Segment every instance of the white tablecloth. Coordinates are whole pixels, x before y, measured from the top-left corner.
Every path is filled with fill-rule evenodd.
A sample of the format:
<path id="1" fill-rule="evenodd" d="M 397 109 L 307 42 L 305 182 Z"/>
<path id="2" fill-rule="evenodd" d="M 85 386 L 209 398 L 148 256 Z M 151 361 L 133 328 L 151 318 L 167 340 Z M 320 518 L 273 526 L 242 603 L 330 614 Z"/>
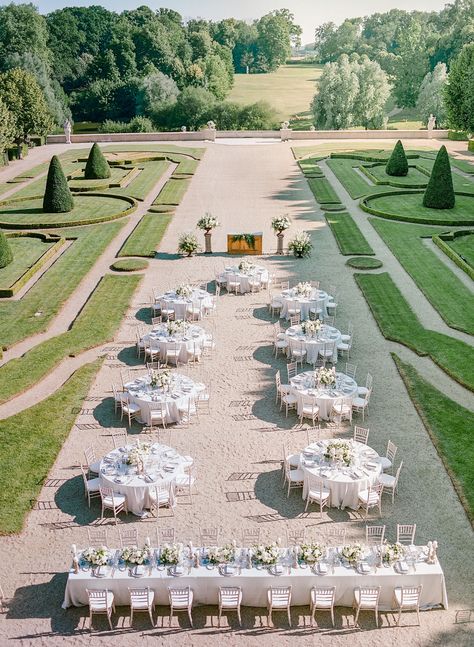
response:
<path id="1" fill-rule="evenodd" d="M 180 349 L 179 362 L 186 363 L 193 353 L 195 347 L 202 349 L 206 338 L 206 331 L 201 327 L 190 323 L 184 335 L 176 334 L 170 337 L 167 330 L 167 322 L 154 327 L 152 331 L 146 335 L 141 339 L 140 344 L 143 348 L 144 342 L 149 343 L 153 350 L 159 350 L 161 359 L 165 360 L 167 348 L 178 344 Z"/>
<path id="2" fill-rule="evenodd" d="M 301 309 L 301 320 L 305 320 L 309 318 L 309 314 L 310 308 L 315 307 L 322 310 L 322 316 L 327 316 L 327 310 L 326 306 L 331 297 L 324 291 L 314 288 L 312 293 L 309 298 L 300 296 L 297 295 L 294 288 L 283 291 L 279 296 L 283 304 L 280 313 L 281 318 L 289 319 L 288 308 L 292 302 L 297 302 L 297 306 Z"/>
<path id="3" fill-rule="evenodd" d="M 329 419 L 332 408 L 336 399 L 354 397 L 357 391 L 357 383 L 353 379 L 342 373 L 336 373 L 336 385 L 332 388 L 317 388 L 314 382 L 313 371 L 307 371 L 299 374 L 290 380 L 290 392 L 298 398 L 297 411 L 299 415 L 303 404 L 303 397 L 310 397 L 315 401 L 319 408 L 320 419 Z"/>
<path id="4" fill-rule="evenodd" d="M 285 332 L 286 339 L 290 348 L 294 346 L 298 347 L 303 342 L 307 352 L 306 357 L 306 361 L 311 364 L 314 364 L 318 356 L 319 350 L 325 346 L 332 345 L 333 347 L 332 363 L 336 364 L 338 359 L 337 345 L 341 342 L 342 338 L 339 330 L 333 327 L 325 325 L 322 326 L 319 333 L 314 337 L 307 336 L 302 333 L 301 326 L 290 326 Z"/>
<path id="5" fill-rule="evenodd" d="M 371 485 L 375 483 L 382 470 L 378 460 L 379 456 L 376 451 L 366 445 L 351 440 L 343 442 L 349 442 L 352 446 L 354 454 L 354 463 L 347 467 L 339 468 L 325 460 L 323 455 L 328 444 L 337 440 L 323 440 L 310 446 L 300 455 L 300 466 L 305 476 L 303 491 L 303 499 L 306 499 L 309 485 L 309 477 L 313 476 L 323 480 L 324 485 L 331 493 L 329 505 L 332 507 L 357 509 L 359 507 L 358 498 L 359 492 L 367 489 Z M 313 452 L 312 458 L 308 455 Z"/>
<path id="6" fill-rule="evenodd" d="M 103 458 L 100 465 L 100 481 L 103 486 L 113 488 L 114 492 L 126 495 L 128 510 L 134 514 L 139 515 L 147 508 L 151 508 L 150 488 L 164 482 L 171 482 L 178 476 L 184 474 L 184 462 L 182 457 L 173 449 L 167 446 L 154 443 L 151 451 L 145 461 L 145 470 L 144 475 L 139 475 L 135 466 L 130 466 L 122 463 L 122 459 L 127 455 L 127 451 L 133 449 L 134 445 L 129 445 L 123 448 L 115 449 Z M 154 481 L 150 482 L 145 478 L 145 474 Z"/>
<path id="7" fill-rule="evenodd" d="M 129 398 L 131 402 L 140 405 L 141 411 L 138 421 L 144 424 L 151 424 L 150 407 L 155 402 L 164 402 L 166 406 L 166 423 L 178 422 L 180 418 L 178 407 L 187 408 L 190 398 L 195 400 L 202 387 L 197 385 L 188 377 L 177 373 L 173 373 L 173 382 L 169 391 L 164 392 L 159 388 L 152 388 L 150 384 L 150 376 L 148 375 L 138 378 L 133 382 L 127 383 L 125 386 L 129 394 Z"/>
<path id="8" fill-rule="evenodd" d="M 360 574 L 354 569 L 339 565 L 334 568 L 334 573 L 330 566 L 327 575 L 317 575 L 309 568 L 292 569 L 288 576 L 286 566 L 283 574 L 279 576 L 271 575 L 267 569 L 243 568 L 240 575 L 229 577 L 220 575 L 217 567 L 210 570 L 205 567 L 193 568 L 180 577 L 173 577 L 167 570 L 159 571 L 154 567 L 143 577 L 138 579 L 129 576 L 128 569 L 124 571 L 116 569 L 113 578 L 109 570 L 109 575 L 103 578 L 94 578 L 90 572 L 69 573 L 63 607 L 88 605 L 87 589 L 107 589 L 113 592 L 116 605 L 130 605 L 128 588 L 146 586 L 155 592 L 155 604 L 169 606 L 168 587 L 183 587 L 190 586 L 194 593 L 194 604 L 218 605 L 218 590 L 220 586 L 241 586 L 243 595 L 242 602 L 244 606 L 266 607 L 267 601 L 267 591 L 270 586 L 292 586 L 292 605 L 309 605 L 310 591 L 313 586 L 327 587 L 336 586 L 335 601 L 336 606 L 352 607 L 354 587 L 381 586 L 380 610 L 388 610 L 392 607 L 393 589 L 400 586 L 414 586 L 423 585 L 421 597 L 421 607 L 426 609 L 441 605 L 448 609 L 448 603 L 444 575 L 440 563 L 431 565 L 420 561 L 416 566 L 416 571 L 403 574 L 398 573 L 392 566 L 379 568 L 375 573 Z"/>
<path id="9" fill-rule="evenodd" d="M 238 266 L 226 267 L 224 272 L 219 276 L 219 280 L 223 281 L 234 280 L 240 284 L 240 293 L 245 293 L 250 292 L 250 280 L 255 280 L 260 281 L 263 285 L 267 285 L 269 280 L 269 275 L 267 270 L 261 266 L 255 265 L 253 270 L 246 273 L 240 271 Z"/>
<path id="10" fill-rule="evenodd" d="M 198 308 L 204 313 L 205 309 L 212 309 L 212 296 L 207 291 L 200 289 L 194 289 L 190 297 L 186 299 L 178 296 L 175 292 L 168 292 L 156 298 L 156 303 L 160 303 L 165 300 L 174 310 L 176 319 L 185 319 L 187 310 L 191 308 Z"/>

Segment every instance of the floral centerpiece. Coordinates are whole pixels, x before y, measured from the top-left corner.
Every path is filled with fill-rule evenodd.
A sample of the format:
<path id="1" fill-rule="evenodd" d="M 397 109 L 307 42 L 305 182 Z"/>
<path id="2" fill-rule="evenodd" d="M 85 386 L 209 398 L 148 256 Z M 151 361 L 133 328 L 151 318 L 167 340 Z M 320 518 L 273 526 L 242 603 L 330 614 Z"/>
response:
<path id="1" fill-rule="evenodd" d="M 124 548 L 121 552 L 120 559 L 127 563 L 127 565 L 141 565 L 148 561 L 151 555 L 151 551 L 149 546 L 146 546 L 142 549 L 140 549 L 136 546 L 129 546 Z"/>
<path id="2" fill-rule="evenodd" d="M 321 326 L 321 322 L 318 318 L 317 320 L 306 320 L 301 323 L 301 329 L 304 334 L 310 336 L 315 336 L 320 330 Z"/>
<path id="3" fill-rule="evenodd" d="M 188 298 L 192 295 L 193 291 L 193 289 L 191 285 L 187 284 L 182 284 L 176 288 L 175 292 L 177 296 L 184 298 Z"/>
<path id="4" fill-rule="evenodd" d="M 175 565 L 179 564 L 182 558 L 183 546 L 182 542 L 177 544 L 166 544 L 161 548 L 160 555 L 160 562 L 165 565 Z"/>
<path id="5" fill-rule="evenodd" d="M 168 387 L 171 385 L 173 377 L 171 371 L 167 369 L 159 371 L 152 370 L 151 374 L 151 378 L 150 383 L 153 388 L 161 388 L 163 389 Z"/>
<path id="6" fill-rule="evenodd" d="M 402 544 L 398 543 L 393 544 L 387 543 L 382 544 L 382 561 L 391 564 L 403 558 L 405 554 L 405 548 Z"/>
<path id="7" fill-rule="evenodd" d="M 315 543 L 305 543 L 298 546 L 298 551 L 299 559 L 308 564 L 313 564 L 317 562 L 322 558 L 325 553 L 325 548 L 319 544 Z"/>
<path id="8" fill-rule="evenodd" d="M 313 246 L 311 240 L 310 236 L 307 232 L 301 231 L 303 232 L 297 232 L 294 236 L 290 241 L 288 245 L 288 250 L 293 253 L 294 257 L 301 258 L 311 255 L 311 250 Z"/>
<path id="9" fill-rule="evenodd" d="M 277 563 L 280 555 L 280 548 L 278 542 L 272 542 L 271 544 L 265 545 L 259 545 L 254 547 L 252 551 L 253 559 L 255 563 L 266 566 L 270 566 Z"/>
<path id="10" fill-rule="evenodd" d="M 212 216 L 210 213 L 207 213 L 197 221 L 197 228 L 205 231 L 205 233 L 209 233 L 213 229 L 219 226 L 219 222 L 216 217 Z"/>
<path id="11" fill-rule="evenodd" d="M 207 549 L 207 558 L 211 564 L 226 564 L 233 562 L 235 558 L 235 546 L 232 544 L 227 544 L 221 547 L 214 546 Z"/>
<path id="12" fill-rule="evenodd" d="M 344 462 L 347 466 L 351 464 L 354 456 L 352 447 L 349 442 L 345 441 L 333 441 L 327 444 L 324 454 L 324 458 L 328 461 L 333 462 Z"/>
<path id="13" fill-rule="evenodd" d="M 239 264 L 238 268 L 242 273 L 247 274 L 252 271 L 255 267 L 255 265 L 251 262 L 246 259 L 243 259 Z"/>
<path id="14" fill-rule="evenodd" d="M 107 565 L 109 557 L 109 549 L 105 546 L 101 546 L 103 547 L 97 548 L 90 547 L 83 551 L 82 558 L 92 566 L 103 566 Z"/>
<path id="15" fill-rule="evenodd" d="M 308 298 L 310 297 L 313 291 L 313 289 L 310 283 L 308 282 L 300 282 L 295 286 L 294 290 L 296 295 Z"/>
<path id="16" fill-rule="evenodd" d="M 353 543 L 355 544 L 346 545 L 342 547 L 341 553 L 342 557 L 346 560 L 352 565 L 356 564 L 360 561 L 363 551 L 362 546 L 358 543 Z"/>
<path id="17" fill-rule="evenodd" d="M 336 383 L 336 372 L 335 367 L 330 369 L 322 367 L 314 371 L 314 377 L 315 383 L 319 385 L 330 386 Z"/>
<path id="18" fill-rule="evenodd" d="M 180 235 L 178 243 L 178 252 L 186 255 L 190 257 L 201 248 L 197 238 L 195 234 L 191 232 Z"/>
<path id="19" fill-rule="evenodd" d="M 167 322 L 166 330 L 169 337 L 178 334 L 185 334 L 188 328 L 188 323 L 183 320 L 172 320 Z"/>

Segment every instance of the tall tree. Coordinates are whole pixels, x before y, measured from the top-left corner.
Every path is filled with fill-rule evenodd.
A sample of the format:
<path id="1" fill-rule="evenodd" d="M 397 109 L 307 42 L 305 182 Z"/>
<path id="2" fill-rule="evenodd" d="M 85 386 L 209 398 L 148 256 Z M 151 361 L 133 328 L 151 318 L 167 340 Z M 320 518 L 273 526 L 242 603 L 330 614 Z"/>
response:
<path id="1" fill-rule="evenodd" d="M 47 44 L 48 34 L 46 21 L 44 17 L 40 15 L 38 11 L 33 4 L 16 4 L 12 3 L 0 8 L 0 50 L 2 53 L 2 57 L 9 54 L 29 52 L 43 60 L 49 63 L 52 56 Z"/>
<path id="2" fill-rule="evenodd" d="M 387 75 L 376 61 L 372 61 L 365 55 L 358 61 L 354 61 L 353 65 L 359 82 L 359 88 L 354 105 L 354 125 L 361 125 L 368 129 L 380 129 L 384 127 L 385 119 L 385 106 L 390 94 L 390 86 Z"/>
<path id="3" fill-rule="evenodd" d="M 357 97 L 359 90 L 359 81 L 353 65 L 347 55 L 342 55 L 337 63 L 326 63 L 319 82 L 319 90 L 312 101 L 312 110 L 317 127 L 323 129 L 343 129 L 348 128 L 353 124 Z"/>
<path id="4" fill-rule="evenodd" d="M 14 141 L 15 131 L 15 121 L 14 117 L 0 97 L 0 156 L 6 148 Z"/>
<path id="5" fill-rule="evenodd" d="M 466 131 L 470 133 L 474 133 L 474 42 L 473 44 L 464 46 L 459 55 L 452 64 L 449 76 L 449 81 L 445 89 L 445 103 L 449 124 L 451 127 Z"/>
<path id="6" fill-rule="evenodd" d="M 395 69 L 394 94 L 398 107 L 415 107 L 421 83 L 428 70 L 428 53 L 425 44 L 425 37 L 422 25 L 416 18 L 410 17 L 405 26 L 399 30 L 397 35 L 398 43 L 396 65 Z"/>
<path id="7" fill-rule="evenodd" d="M 173 79 L 159 71 L 155 70 L 142 79 L 140 90 L 136 98 L 137 114 L 142 115 L 151 115 L 161 110 L 170 104 L 175 102 L 179 93 L 177 85 Z"/>
<path id="8" fill-rule="evenodd" d="M 448 77 L 446 63 L 438 63 L 432 72 L 428 72 L 424 78 L 421 85 L 417 103 L 417 110 L 421 117 L 424 125 L 427 125 L 431 113 L 436 117 L 437 125 L 441 127 L 445 125 L 447 116 L 444 101 L 444 93 Z"/>
<path id="9" fill-rule="evenodd" d="M 275 12 L 271 12 L 260 19 L 256 24 L 258 33 L 257 45 L 259 52 L 266 62 L 268 71 L 274 71 L 288 59 L 291 54 L 290 25 L 285 17 Z"/>

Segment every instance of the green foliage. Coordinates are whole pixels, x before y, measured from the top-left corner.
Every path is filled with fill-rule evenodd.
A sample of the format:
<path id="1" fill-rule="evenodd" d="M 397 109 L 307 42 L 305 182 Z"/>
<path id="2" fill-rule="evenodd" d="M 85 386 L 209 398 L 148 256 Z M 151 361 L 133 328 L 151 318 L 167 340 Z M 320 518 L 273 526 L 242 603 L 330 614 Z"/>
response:
<path id="1" fill-rule="evenodd" d="M 372 255 L 375 253 L 367 241 L 354 220 L 349 213 L 345 212 L 331 213 L 326 214 L 326 219 L 335 237 L 342 255 L 353 255 L 357 254 L 364 255 Z"/>
<path id="2" fill-rule="evenodd" d="M 466 273 L 474 280 L 474 231 L 459 230 L 461 231 L 449 232 L 433 236 L 433 242 Z"/>
<path id="3" fill-rule="evenodd" d="M 128 122 L 116 121 L 108 119 L 103 122 L 99 127 L 99 132 L 104 133 L 150 132 L 154 132 L 156 129 L 149 118 L 141 116 L 136 116 Z"/>
<path id="4" fill-rule="evenodd" d="M 452 175 L 448 154 L 445 146 L 443 145 L 438 152 L 426 190 L 423 199 L 423 206 L 435 209 L 452 209 L 455 205 L 455 198 Z"/>
<path id="5" fill-rule="evenodd" d="M 43 211 L 46 213 L 63 213 L 72 211 L 74 207 L 74 201 L 58 157 L 54 155 L 51 160 L 48 172 L 46 186 L 43 201 Z"/>
<path id="6" fill-rule="evenodd" d="M 464 46 L 460 54 L 453 62 L 450 69 L 449 82 L 446 87 L 444 96 L 449 125 L 452 127 L 472 133 L 474 133 L 474 43 Z"/>
<path id="7" fill-rule="evenodd" d="M 149 264 L 147 260 L 143 259 L 118 259 L 110 266 L 112 270 L 119 272 L 123 272 L 136 271 L 143 270 L 147 268 Z"/>
<path id="8" fill-rule="evenodd" d="M 153 258 L 172 218 L 172 214 L 164 213 L 159 214 L 147 213 L 140 220 L 138 224 L 127 239 L 117 255 L 121 257 L 130 256 L 150 257 Z"/>
<path id="9" fill-rule="evenodd" d="M 109 178 L 111 174 L 109 165 L 97 142 L 95 142 L 90 150 L 84 173 L 84 178 L 92 180 Z"/>
<path id="10" fill-rule="evenodd" d="M 339 197 L 328 180 L 324 177 L 322 178 L 308 178 L 308 183 L 311 190 L 316 200 L 319 204 L 336 203 L 340 203 Z"/>
<path id="11" fill-rule="evenodd" d="M 0 156 L 7 146 L 11 144 L 14 138 L 15 126 L 15 118 L 0 97 Z"/>
<path id="12" fill-rule="evenodd" d="M 424 34 L 424 26 L 418 17 L 414 15 L 409 18 L 397 34 L 398 41 L 397 54 L 395 62 L 395 69 L 394 96 L 399 107 L 414 107 L 417 102 L 421 84 L 429 69 L 428 49 Z"/>
<path id="13" fill-rule="evenodd" d="M 395 146 L 387 163 L 385 171 L 388 175 L 398 177 L 407 176 L 408 172 L 408 163 L 403 145 L 401 141 L 402 140 L 398 140 Z"/>
<path id="14" fill-rule="evenodd" d="M 424 125 L 427 126 L 430 115 L 433 114 L 436 118 L 437 127 L 444 127 L 447 119 L 444 98 L 444 94 L 448 77 L 446 63 L 438 63 L 432 72 L 428 72 L 424 78 L 421 85 L 417 102 L 416 107 Z"/>
<path id="15" fill-rule="evenodd" d="M 10 264 L 13 260 L 13 254 L 11 248 L 5 235 L 1 230 L 0 233 L 0 269 L 5 267 Z"/>

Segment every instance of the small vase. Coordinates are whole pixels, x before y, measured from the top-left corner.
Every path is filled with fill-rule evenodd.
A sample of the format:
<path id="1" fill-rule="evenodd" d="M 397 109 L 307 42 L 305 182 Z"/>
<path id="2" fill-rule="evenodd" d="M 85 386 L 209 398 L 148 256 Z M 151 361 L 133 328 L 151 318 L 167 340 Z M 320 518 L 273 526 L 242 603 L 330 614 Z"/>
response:
<path id="1" fill-rule="evenodd" d="M 281 230 L 281 232 L 277 233 L 277 250 L 276 254 L 279 255 L 283 255 L 284 253 L 283 244 L 284 238 L 284 234 Z"/>
<path id="2" fill-rule="evenodd" d="M 212 235 L 210 231 L 206 231 L 204 234 L 205 240 L 205 254 L 212 254 L 212 244 L 211 246 L 212 239 Z"/>
<path id="3" fill-rule="evenodd" d="M 303 252 L 301 251 L 296 251 L 295 254 L 296 258 L 303 258 Z"/>

